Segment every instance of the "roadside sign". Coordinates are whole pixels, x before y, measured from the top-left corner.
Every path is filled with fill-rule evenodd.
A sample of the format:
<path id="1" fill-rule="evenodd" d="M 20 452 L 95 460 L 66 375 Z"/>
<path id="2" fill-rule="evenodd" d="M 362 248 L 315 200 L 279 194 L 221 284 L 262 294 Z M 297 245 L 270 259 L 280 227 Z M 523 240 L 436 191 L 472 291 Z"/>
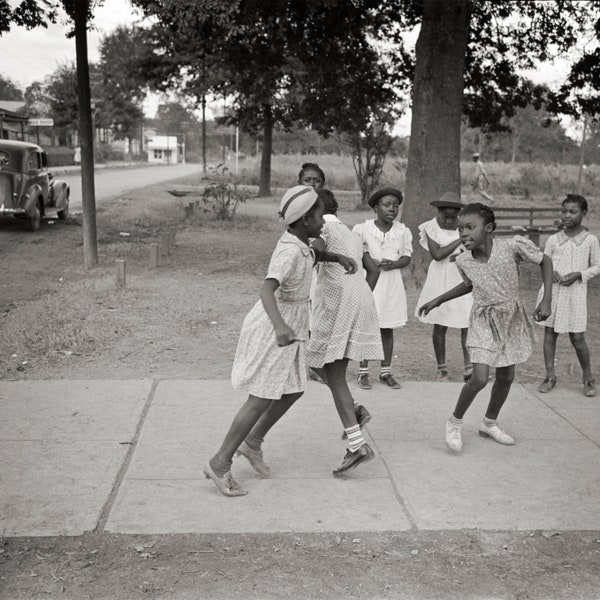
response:
<path id="1" fill-rule="evenodd" d="M 28 120 L 28 125 L 31 126 L 53 126 L 53 119 L 51 118 L 31 118 L 29 119 Z"/>
<path id="2" fill-rule="evenodd" d="M 152 129 L 144 129 L 144 136 L 148 139 L 152 139 L 156 136 L 156 132 Z"/>

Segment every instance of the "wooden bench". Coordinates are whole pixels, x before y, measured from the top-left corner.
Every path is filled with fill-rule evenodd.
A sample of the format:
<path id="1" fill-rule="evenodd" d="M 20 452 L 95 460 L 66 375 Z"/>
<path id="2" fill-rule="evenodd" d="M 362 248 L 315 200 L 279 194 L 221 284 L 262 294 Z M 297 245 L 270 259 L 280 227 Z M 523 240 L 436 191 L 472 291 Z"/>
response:
<path id="1" fill-rule="evenodd" d="M 495 234 L 499 236 L 507 236 L 522 235 L 529 238 L 533 243 L 539 246 L 541 235 L 549 235 L 555 233 L 560 230 L 561 216 L 561 207 L 551 208 L 530 206 L 532 207 L 492 207 L 496 220 L 496 226 Z"/>

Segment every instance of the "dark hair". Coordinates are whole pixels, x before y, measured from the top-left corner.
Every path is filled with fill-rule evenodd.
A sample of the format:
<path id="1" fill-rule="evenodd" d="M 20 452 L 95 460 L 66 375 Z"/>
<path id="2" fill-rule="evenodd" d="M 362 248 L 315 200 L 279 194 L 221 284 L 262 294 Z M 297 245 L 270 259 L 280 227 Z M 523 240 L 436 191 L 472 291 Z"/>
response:
<path id="1" fill-rule="evenodd" d="M 317 163 L 312 163 L 308 162 L 303 164 L 299 172 L 298 177 L 298 183 L 301 184 L 306 170 L 314 170 L 318 172 L 323 182 L 323 186 L 325 183 L 325 175 L 323 170 L 319 167 Z"/>
<path id="2" fill-rule="evenodd" d="M 482 203 L 477 202 L 465 205 L 460 212 L 459 216 L 470 214 L 475 214 L 480 216 L 483 220 L 485 225 L 491 223 L 493 226 L 492 232 L 496 227 L 495 216 L 493 210 L 488 206 Z"/>
<path id="3" fill-rule="evenodd" d="M 576 203 L 579 207 L 581 211 L 587 213 L 588 211 L 588 205 L 587 201 L 583 196 L 575 194 L 567 194 L 566 198 L 562 201 L 561 206 L 563 206 L 567 203 Z"/>
<path id="4" fill-rule="evenodd" d="M 339 206 L 337 201 L 334 195 L 330 190 L 325 188 L 320 189 L 316 190 L 318 196 L 322 201 L 324 205 L 324 214 L 336 214 Z"/>

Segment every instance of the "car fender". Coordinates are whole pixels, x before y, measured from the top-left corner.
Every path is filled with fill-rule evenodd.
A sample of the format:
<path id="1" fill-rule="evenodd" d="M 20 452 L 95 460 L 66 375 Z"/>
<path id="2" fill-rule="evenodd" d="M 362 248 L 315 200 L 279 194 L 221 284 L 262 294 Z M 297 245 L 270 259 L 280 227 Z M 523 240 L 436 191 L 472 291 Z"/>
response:
<path id="1" fill-rule="evenodd" d="M 61 210 L 68 206 L 70 191 L 68 183 L 61 180 L 53 180 L 50 186 L 51 205 L 58 210 Z"/>
<path id="2" fill-rule="evenodd" d="M 28 189 L 27 193 L 22 196 L 20 204 L 25 210 L 28 216 L 33 217 L 35 214 L 35 206 L 40 198 L 42 200 L 41 205 L 42 214 L 44 213 L 45 205 L 44 199 L 43 190 L 37 183 Z"/>

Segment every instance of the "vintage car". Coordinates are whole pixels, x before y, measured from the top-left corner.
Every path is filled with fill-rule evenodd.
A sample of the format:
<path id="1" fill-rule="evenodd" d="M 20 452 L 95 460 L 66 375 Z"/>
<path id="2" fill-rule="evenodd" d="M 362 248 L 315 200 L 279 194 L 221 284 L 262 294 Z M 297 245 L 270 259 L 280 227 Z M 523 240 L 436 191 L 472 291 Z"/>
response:
<path id="1" fill-rule="evenodd" d="M 58 219 L 66 219 L 68 215 L 70 190 L 67 182 L 55 180 L 48 168 L 46 154 L 42 148 L 36 144 L 18 141 L 0 140 L 0 217 L 12 215 L 23 220 L 31 231 L 38 230 L 43 216 L 50 212 L 56 212 Z"/>

